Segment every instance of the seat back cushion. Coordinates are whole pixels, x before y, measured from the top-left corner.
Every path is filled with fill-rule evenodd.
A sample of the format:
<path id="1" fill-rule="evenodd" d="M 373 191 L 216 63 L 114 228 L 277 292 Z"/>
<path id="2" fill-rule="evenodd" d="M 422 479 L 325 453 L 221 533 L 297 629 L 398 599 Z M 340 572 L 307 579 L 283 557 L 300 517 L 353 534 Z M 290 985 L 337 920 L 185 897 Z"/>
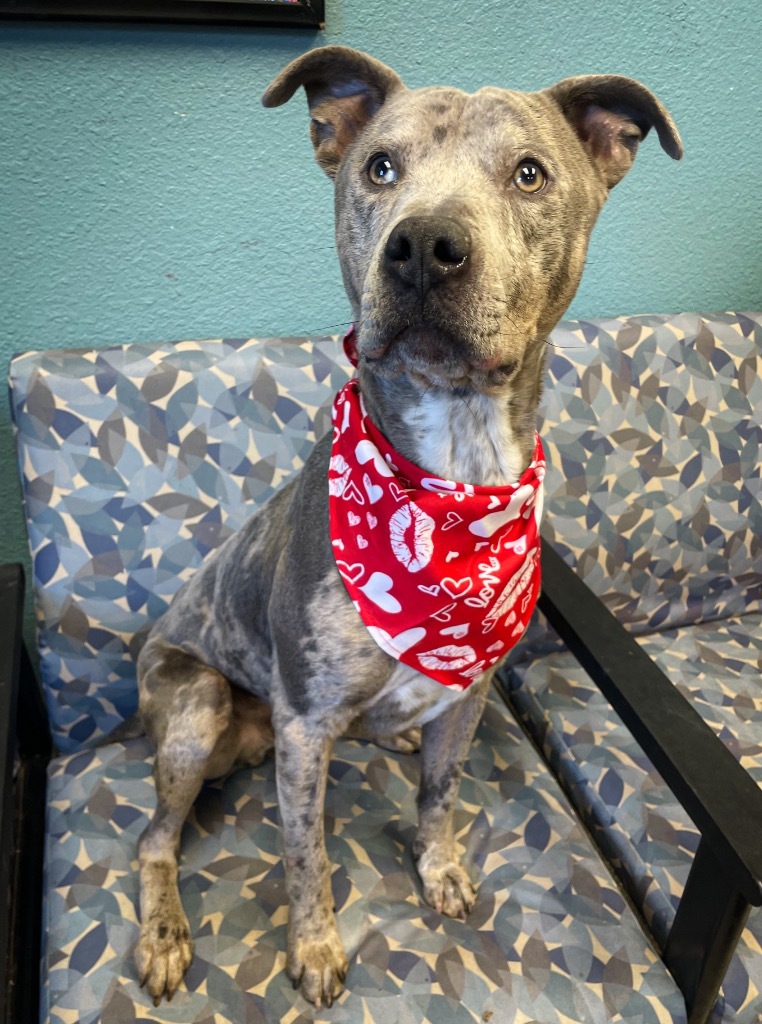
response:
<path id="1" fill-rule="evenodd" d="M 328 430 L 332 397 L 350 375 L 335 338 L 189 341 L 176 344 L 134 344 L 111 348 L 26 353 L 12 360 L 10 375 L 12 405 L 33 567 L 41 672 L 56 744 L 68 752 L 107 732 L 136 709 L 137 696 L 131 644 L 135 635 L 164 612 L 176 591 L 203 559 L 302 465 L 317 438 Z"/>
<path id="2" fill-rule="evenodd" d="M 636 631 L 644 632 L 760 610 L 762 598 L 762 483 L 760 479 L 762 444 L 762 314 L 731 314 L 646 316 L 563 324 L 552 336 L 540 429 L 548 458 L 544 532 L 617 616 Z"/>
<path id="3" fill-rule="evenodd" d="M 335 338 L 199 341 L 28 353 L 11 361 L 11 397 L 33 565 L 41 667 L 55 738 L 61 750 L 72 750 L 108 731 L 136 708 L 132 638 L 164 612 L 175 592 L 202 560 L 302 465 L 315 440 L 329 427 L 332 397 L 350 374 Z M 760 609 L 762 516 L 760 473 L 762 378 L 759 365 L 762 316 L 721 314 L 710 319 L 697 316 L 647 316 L 563 324 L 552 334 L 541 429 L 549 461 L 546 483 L 546 532 L 617 615 L 637 629 L 647 630 Z"/>

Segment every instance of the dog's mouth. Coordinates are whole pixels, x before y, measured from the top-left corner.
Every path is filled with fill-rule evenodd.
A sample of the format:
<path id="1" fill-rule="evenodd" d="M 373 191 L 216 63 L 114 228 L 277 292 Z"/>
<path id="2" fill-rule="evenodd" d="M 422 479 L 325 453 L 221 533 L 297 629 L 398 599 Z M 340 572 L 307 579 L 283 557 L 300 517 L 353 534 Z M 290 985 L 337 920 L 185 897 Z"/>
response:
<path id="1" fill-rule="evenodd" d="M 438 385 L 450 388 L 472 386 L 481 390 L 486 386 L 491 388 L 506 383 L 515 372 L 518 364 L 499 353 L 485 358 L 474 352 L 471 344 L 453 332 L 425 323 L 406 327 L 396 333 L 383 337 L 364 348 L 363 355 L 370 367 L 385 376 L 396 376 L 404 372 L 414 383 L 425 386 Z"/>

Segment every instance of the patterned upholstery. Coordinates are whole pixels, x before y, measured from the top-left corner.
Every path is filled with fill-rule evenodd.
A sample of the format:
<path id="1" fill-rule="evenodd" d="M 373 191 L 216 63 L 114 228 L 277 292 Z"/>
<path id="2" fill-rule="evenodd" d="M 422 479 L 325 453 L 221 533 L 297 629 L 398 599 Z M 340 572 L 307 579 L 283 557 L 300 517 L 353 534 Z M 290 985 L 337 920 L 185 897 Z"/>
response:
<path id="1" fill-rule="evenodd" d="M 173 595 L 208 553 L 242 525 L 256 504 L 263 503 L 304 461 L 316 439 L 329 428 L 331 399 L 350 374 L 335 338 L 313 340 L 211 341 L 27 354 L 11 361 L 11 394 L 32 555 L 39 630 L 40 665 L 55 742 L 61 750 L 72 751 L 110 729 L 135 710 L 137 697 L 130 640 L 165 611 Z"/>
<path id="2" fill-rule="evenodd" d="M 149 750 L 142 741 L 82 751 L 136 706 L 131 638 L 160 614 L 192 570 L 298 467 L 328 423 L 331 397 L 348 376 L 335 339 L 191 342 L 21 355 L 11 365 L 12 400 L 33 562 L 43 680 L 60 757 L 51 764 L 46 911 L 49 1021 L 182 1022 L 432 1021 L 583 1022 L 684 1020 L 683 1001 L 576 822 L 561 791 L 509 717 L 493 702 L 471 756 L 461 796 L 461 837 L 481 886 L 480 902 L 467 925 L 440 921 L 419 905 L 409 854 L 416 761 L 356 743 L 341 743 L 334 759 L 328 809 L 339 921 L 353 960 L 350 990 L 330 1013 L 315 1016 L 283 980 L 284 912 L 271 764 L 206 789 L 185 832 L 181 888 L 199 941 L 186 992 L 156 1011 L 137 989 L 128 953 L 136 935 L 136 840 L 153 801 Z M 546 523 L 560 550 L 684 686 L 753 773 L 759 769 L 759 697 L 754 675 L 762 592 L 759 456 L 759 316 L 642 317 L 563 325 L 554 333 L 543 432 L 548 458 Z M 578 811 L 596 832 L 660 939 L 668 928 L 696 836 L 648 763 L 556 639 L 536 620 L 514 658 L 509 691 L 514 710 L 542 745 Z M 717 1021 L 759 1024 L 762 952 L 757 918 L 729 975 Z"/>
<path id="3" fill-rule="evenodd" d="M 699 839 L 698 831 L 617 715 L 573 657 L 559 642 L 556 650 L 537 658 L 525 655 L 513 666 L 509 681 L 511 706 L 532 736 L 635 903 L 641 909 L 657 942 L 663 948 Z M 660 631 L 641 638 L 640 643 L 752 775 L 762 784 L 762 612 Z M 755 908 L 724 983 L 725 1014 L 721 1020 L 757 1024 L 762 1020 L 762 913 Z"/>
<path id="4" fill-rule="evenodd" d="M 46 910 L 48 989 L 43 1021 L 52 1024 L 185 1024 L 192 1021 L 210 1024 L 474 1024 L 491 1020 L 497 1024 L 610 1024 L 685 1024 L 683 999 L 537 754 L 496 697 L 492 699 L 472 749 L 461 786 L 456 830 L 480 894 L 467 923 L 446 919 L 422 905 L 409 849 L 416 821 L 417 757 L 396 755 L 356 740 L 339 742 L 331 765 L 327 798 L 327 831 L 338 925 L 351 960 L 347 989 L 331 1010 L 315 1012 L 292 987 L 284 971 L 286 908 L 272 760 L 204 789 L 184 830 L 180 888 L 197 944 L 186 985 L 156 1010 L 137 984 L 130 954 L 137 937 L 137 840 L 154 800 L 148 741 L 109 745 L 56 759 L 50 777 Z"/>
<path id="5" fill-rule="evenodd" d="M 719 314 L 710 319 L 688 314 L 679 316 L 643 316 L 583 323 L 554 333 L 540 427 L 550 465 L 546 479 L 546 533 L 617 616 L 640 632 L 762 608 L 762 488 L 760 477 L 762 386 L 762 315 Z"/>
<path id="6" fill-rule="evenodd" d="M 576 343 L 562 334 L 549 364 L 541 430 L 551 466 L 546 476 L 546 534 L 620 619 L 637 633 L 644 647 L 753 776 L 762 784 L 762 425 L 762 316 L 725 314 L 711 318 L 650 316 L 578 325 Z M 666 939 L 698 839 L 697 831 L 615 713 L 538 613 L 507 675 L 508 698 L 601 845 L 661 945 Z M 725 983 L 726 1017 L 752 1024 L 762 1021 L 762 915 L 755 911 Z"/>

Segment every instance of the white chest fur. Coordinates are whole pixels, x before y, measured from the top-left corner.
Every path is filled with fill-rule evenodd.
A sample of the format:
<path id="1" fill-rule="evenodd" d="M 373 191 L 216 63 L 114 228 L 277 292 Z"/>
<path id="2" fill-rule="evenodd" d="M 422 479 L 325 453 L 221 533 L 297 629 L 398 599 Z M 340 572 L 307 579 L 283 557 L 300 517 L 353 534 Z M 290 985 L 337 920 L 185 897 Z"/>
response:
<path id="1" fill-rule="evenodd" d="M 486 486 L 501 486 L 517 481 L 523 469 L 521 451 L 511 429 L 506 398 L 472 394 L 467 399 L 440 389 L 430 389 L 404 415 L 405 422 L 412 432 L 416 448 L 415 462 L 433 474 L 457 481 Z"/>

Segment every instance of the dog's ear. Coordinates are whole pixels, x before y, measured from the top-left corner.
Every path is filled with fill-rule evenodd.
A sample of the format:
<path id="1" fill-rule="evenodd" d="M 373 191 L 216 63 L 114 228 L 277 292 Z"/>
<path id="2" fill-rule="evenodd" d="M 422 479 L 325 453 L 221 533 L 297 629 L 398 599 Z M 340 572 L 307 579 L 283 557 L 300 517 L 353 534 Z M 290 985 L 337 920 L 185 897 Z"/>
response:
<path id="1" fill-rule="evenodd" d="M 599 169 L 607 186 L 611 188 L 623 178 L 633 163 L 639 143 L 652 127 L 656 129 L 662 148 L 674 159 L 679 160 L 683 153 L 681 140 L 671 116 L 653 93 L 634 79 L 611 75 L 590 75 L 564 79 L 542 93 L 554 101 L 575 130 L 592 159 Z"/>
<path id="2" fill-rule="evenodd" d="M 301 85 L 305 88 L 311 117 L 310 132 L 317 161 L 330 177 L 334 177 L 347 147 L 383 104 L 390 93 L 405 88 L 400 78 L 385 64 L 359 51 L 341 46 L 326 46 L 308 52 L 285 67 L 266 89 L 261 100 L 266 108 L 278 106 L 288 101 Z"/>

